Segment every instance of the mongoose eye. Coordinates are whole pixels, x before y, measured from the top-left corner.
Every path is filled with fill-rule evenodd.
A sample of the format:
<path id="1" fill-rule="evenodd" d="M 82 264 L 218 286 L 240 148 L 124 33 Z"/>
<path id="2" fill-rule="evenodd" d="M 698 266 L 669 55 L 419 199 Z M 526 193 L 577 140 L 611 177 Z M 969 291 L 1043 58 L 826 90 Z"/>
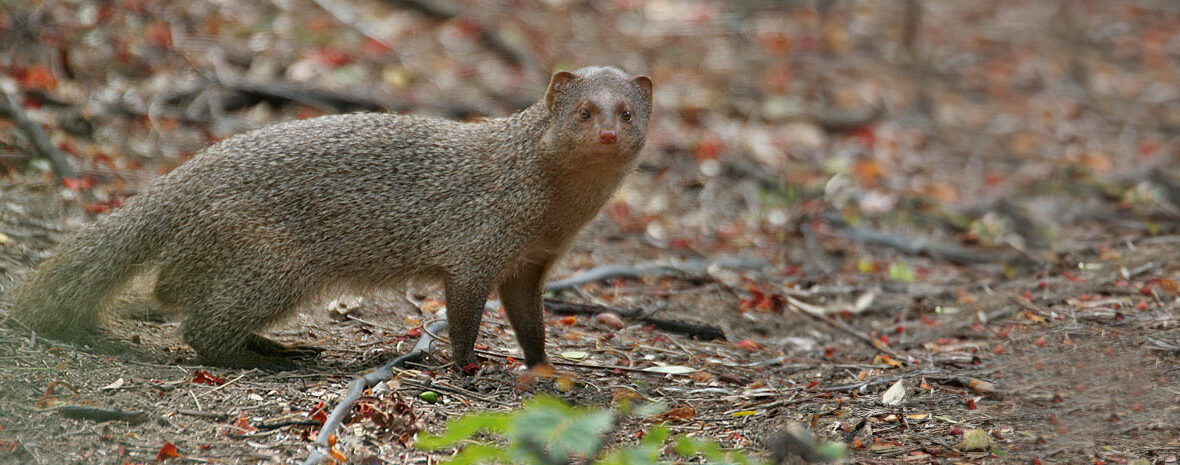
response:
<path id="1" fill-rule="evenodd" d="M 583 108 L 580 112 L 580 118 L 583 120 L 588 120 L 591 116 L 591 112 L 587 109 Z"/>
<path id="2" fill-rule="evenodd" d="M 621 115 L 622 120 L 625 121 L 630 121 L 632 117 L 631 112 L 627 110 L 624 110 Z"/>

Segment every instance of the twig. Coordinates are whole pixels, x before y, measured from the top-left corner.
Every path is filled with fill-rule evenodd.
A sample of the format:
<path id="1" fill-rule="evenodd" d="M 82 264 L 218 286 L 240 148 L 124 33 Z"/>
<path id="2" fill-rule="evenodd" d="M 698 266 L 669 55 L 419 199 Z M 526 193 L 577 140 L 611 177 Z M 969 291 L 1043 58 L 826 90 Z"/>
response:
<path id="1" fill-rule="evenodd" d="M 319 6 L 330 14 L 341 23 L 354 29 L 369 39 L 379 44 L 387 49 L 393 49 L 393 46 L 386 41 L 374 28 L 371 22 L 361 19 L 354 8 L 350 5 L 335 2 L 334 0 L 312 0 Z"/>
<path id="2" fill-rule="evenodd" d="M 422 383 L 411 380 L 403 380 L 401 384 L 425 390 L 436 390 L 469 397 L 476 400 L 483 402 L 506 406 L 511 404 L 495 399 L 483 396 L 474 392 L 453 386 L 445 385 L 438 383 Z"/>
<path id="3" fill-rule="evenodd" d="M 308 457 L 302 464 L 309 465 L 319 464 L 328 457 L 330 448 L 328 441 L 329 436 L 334 435 L 346 416 L 352 409 L 357 399 L 361 397 L 365 390 L 394 377 L 393 368 L 399 368 L 409 361 L 414 361 L 422 358 L 432 349 L 436 341 L 431 335 L 441 331 L 447 327 L 447 320 L 440 320 L 432 323 L 423 331 L 423 335 L 410 352 L 397 358 L 367 374 L 353 380 L 348 386 L 346 395 L 334 409 L 321 428 L 313 444 Z"/>
<path id="4" fill-rule="evenodd" d="M 703 281 L 708 279 L 708 268 L 714 265 L 730 268 L 757 270 L 767 267 L 769 262 L 763 259 L 738 256 L 722 255 L 709 260 L 693 259 L 677 263 L 608 264 L 585 271 L 568 278 L 547 283 L 544 288 L 545 292 L 556 293 L 588 283 L 602 281 L 616 278 L 669 277 Z"/>
<path id="5" fill-rule="evenodd" d="M 19 130 L 23 133 L 30 143 L 31 155 L 47 159 L 50 163 L 57 178 L 61 179 L 75 176 L 76 172 L 70 164 L 67 155 L 54 147 L 49 137 L 38 124 L 30 120 L 25 113 L 14 95 L 5 89 L 0 99 L 0 117 L 11 120 Z"/>
<path id="6" fill-rule="evenodd" d="M 686 335 L 704 340 L 725 339 L 724 331 L 720 327 L 709 325 L 689 323 L 680 321 L 657 318 L 645 315 L 642 309 L 631 309 L 615 308 L 598 305 L 573 303 L 544 298 L 544 306 L 549 312 L 557 314 L 590 315 L 595 315 L 603 313 L 614 313 L 624 318 L 637 320 L 661 330 Z"/>
<path id="7" fill-rule="evenodd" d="M 785 297 L 788 303 L 788 307 L 846 333 L 869 344 L 875 349 L 892 357 L 900 362 L 908 362 L 909 358 L 902 355 L 884 344 L 884 343 L 850 327 L 841 321 L 832 318 L 822 313 L 822 310 L 788 295 Z"/>
<path id="8" fill-rule="evenodd" d="M 214 392 L 216 392 L 230 385 L 235 383 L 241 379 L 245 376 L 253 373 L 257 371 L 257 369 L 251 369 L 228 381 L 214 388 L 197 395 L 198 398 L 203 397 Z"/>
<path id="9" fill-rule="evenodd" d="M 66 418 L 91 420 L 100 422 L 111 421 L 122 421 L 134 424 L 143 422 L 148 420 L 147 413 L 140 411 L 127 411 L 115 409 L 107 409 L 77 406 L 64 406 L 57 408 L 57 412 Z"/>
<path id="10" fill-rule="evenodd" d="M 514 65 L 523 66 L 539 70 L 545 69 L 532 55 L 509 42 L 495 29 L 468 18 L 462 20 L 469 22 L 479 30 L 481 42 L 490 49 Z M 402 6 L 416 11 L 438 21 L 448 21 L 458 17 L 459 13 L 448 8 L 423 0 L 388 0 L 389 3 Z"/>
<path id="11" fill-rule="evenodd" d="M 850 225 L 841 218 L 834 215 L 825 215 L 825 219 L 847 237 L 858 242 L 888 247 L 909 255 L 921 255 L 958 264 L 972 264 L 1009 261 L 1009 256 L 1005 254 L 979 252 L 949 244 L 936 242 L 926 238 L 911 238 L 893 235 L 871 229 L 854 227 Z"/>

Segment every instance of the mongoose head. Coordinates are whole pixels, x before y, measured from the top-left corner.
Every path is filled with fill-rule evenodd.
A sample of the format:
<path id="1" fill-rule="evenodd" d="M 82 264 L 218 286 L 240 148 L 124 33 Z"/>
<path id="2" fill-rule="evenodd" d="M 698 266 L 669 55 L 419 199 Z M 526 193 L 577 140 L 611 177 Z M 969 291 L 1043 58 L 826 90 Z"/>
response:
<path id="1" fill-rule="evenodd" d="M 633 159 L 644 145 L 647 127 L 652 109 L 652 80 L 646 76 L 632 76 L 614 67 L 586 67 L 573 71 L 559 71 L 552 76 L 544 102 L 551 113 L 549 141 L 555 147 L 568 154 L 594 157 L 603 161 L 617 161 Z"/>

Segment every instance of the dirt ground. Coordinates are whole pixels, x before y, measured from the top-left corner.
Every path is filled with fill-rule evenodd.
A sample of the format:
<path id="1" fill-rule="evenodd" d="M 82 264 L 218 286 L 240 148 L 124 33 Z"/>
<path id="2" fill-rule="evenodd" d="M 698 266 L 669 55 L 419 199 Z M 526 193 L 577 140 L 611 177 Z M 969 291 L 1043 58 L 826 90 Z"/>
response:
<path id="1" fill-rule="evenodd" d="M 607 62 L 653 77 L 657 107 L 642 164 L 553 272 L 555 281 L 609 265 L 628 265 L 635 276 L 593 280 L 548 295 L 557 301 L 642 310 L 617 329 L 590 317 L 548 313 L 548 352 L 572 384 L 521 381 L 520 352 L 499 309 L 486 311 L 480 339 L 489 360 L 473 377 L 447 371 L 445 346 L 364 397 L 365 408 L 388 413 L 392 422 L 357 414 L 337 433 L 336 449 L 354 463 L 435 463 L 450 454 L 413 448 L 415 432 L 440 432 L 447 421 L 474 411 L 512 409 L 539 392 L 608 409 L 626 397 L 666 402 L 671 429 L 767 457 L 788 424 L 801 424 L 823 439 L 847 442 L 850 463 L 1176 463 L 1180 454 L 1180 199 L 1180 10 L 1167 1 L 844 1 L 727 3 L 710 1 L 524 2 L 514 8 L 482 1 L 461 9 L 442 1 L 88 2 L 48 1 L 0 5 L 0 86 L 77 170 L 61 180 L 13 117 L 0 121 L 0 294 L 69 235 L 218 138 L 275 121 L 360 110 L 406 111 L 461 119 L 509 114 L 539 95 L 555 67 Z M 334 407 L 351 380 L 409 350 L 442 303 L 438 288 L 416 286 L 322 303 L 270 332 L 279 341 L 321 346 L 323 354 L 288 372 L 200 366 L 171 321 L 123 315 L 110 323 L 129 351 L 113 354 L 40 340 L 0 313 L 0 463 L 150 463 L 175 446 L 168 463 L 301 463 L 326 409 Z M 655 319 L 721 330 L 725 339 L 702 340 L 682 330 L 657 329 Z M 625 444 L 652 426 L 653 419 L 624 421 L 610 439 Z M 964 436 L 981 429 L 990 442 L 981 450 L 964 450 Z M 882 396 L 900 381 L 904 399 L 886 406 Z M 124 417 L 93 419 L 77 406 L 106 410 Z M 650 371 L 687 366 L 692 373 L 665 375 Z M 420 399 L 423 390 L 439 394 L 436 404 Z"/>

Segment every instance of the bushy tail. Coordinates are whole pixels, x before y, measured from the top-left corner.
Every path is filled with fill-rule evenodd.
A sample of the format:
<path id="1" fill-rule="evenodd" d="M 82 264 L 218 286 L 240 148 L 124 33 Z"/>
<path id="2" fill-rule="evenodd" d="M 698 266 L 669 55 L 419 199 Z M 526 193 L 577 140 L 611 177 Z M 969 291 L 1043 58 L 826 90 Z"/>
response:
<path id="1" fill-rule="evenodd" d="M 124 208 L 86 228 L 71 240 L 59 247 L 53 257 L 45 261 L 13 288 L 9 296 L 12 317 L 28 326 L 41 335 L 70 340 L 85 340 L 97 336 L 104 306 L 121 286 L 139 271 L 139 266 L 154 256 L 160 247 L 160 240 L 155 233 L 162 225 L 154 224 L 140 212 L 129 211 Z"/>

